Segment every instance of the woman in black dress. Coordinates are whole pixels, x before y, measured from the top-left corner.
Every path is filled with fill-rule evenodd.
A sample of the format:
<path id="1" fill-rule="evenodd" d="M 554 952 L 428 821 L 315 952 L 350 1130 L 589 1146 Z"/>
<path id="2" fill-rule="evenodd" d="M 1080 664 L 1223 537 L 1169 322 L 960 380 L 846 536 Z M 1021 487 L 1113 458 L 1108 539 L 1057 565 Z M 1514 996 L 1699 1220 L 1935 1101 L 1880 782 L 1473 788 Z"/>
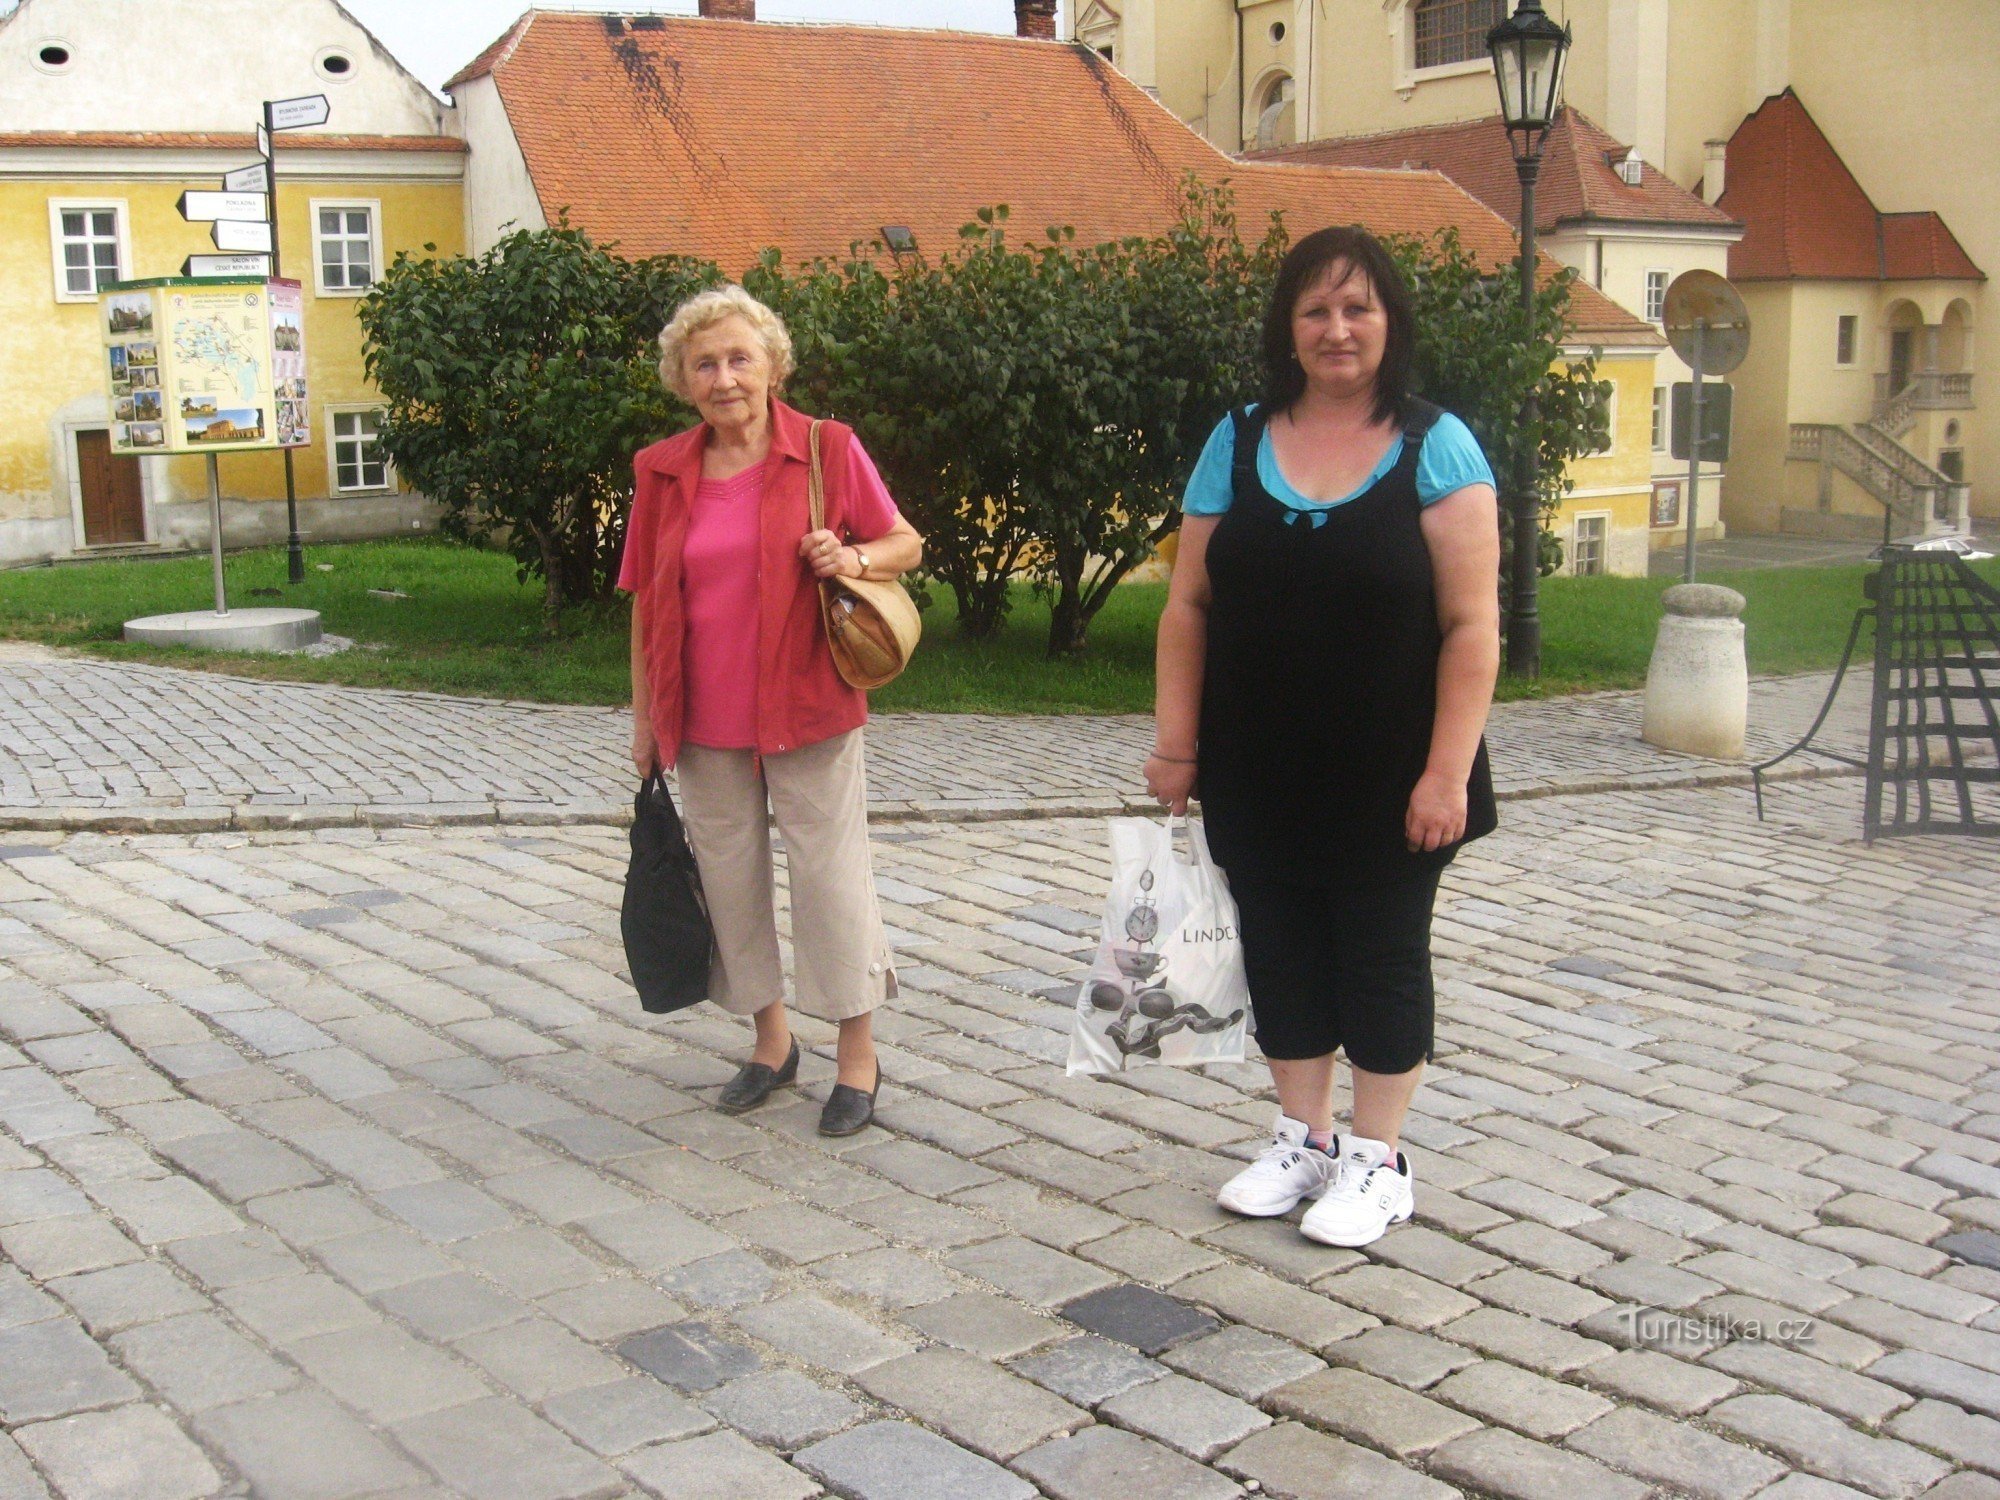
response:
<path id="1" fill-rule="evenodd" d="M 1177 811 L 1199 792 L 1209 843 L 1237 898 L 1254 1019 L 1281 1107 L 1272 1145 L 1220 1190 L 1218 1203 L 1237 1213 L 1273 1217 L 1315 1198 L 1300 1227 L 1308 1237 L 1334 1245 L 1366 1245 L 1412 1212 L 1412 1178 L 1399 1131 L 1433 1046 L 1430 920 L 1440 873 L 1462 843 L 1490 831 L 1496 818 L 1482 735 L 1498 668 L 1498 525 L 1492 472 L 1463 422 L 1408 393 L 1415 335 L 1407 290 L 1393 261 L 1373 237 L 1358 228 L 1322 230 L 1300 241 L 1281 264 L 1264 328 L 1265 400 L 1223 419 L 1190 481 L 1169 599 L 1158 630 L 1156 746 L 1144 769 L 1151 793 Z M 1351 1130 L 1336 1135 L 1332 1115 L 1334 1052 L 1344 1050 L 1353 1076 Z"/>

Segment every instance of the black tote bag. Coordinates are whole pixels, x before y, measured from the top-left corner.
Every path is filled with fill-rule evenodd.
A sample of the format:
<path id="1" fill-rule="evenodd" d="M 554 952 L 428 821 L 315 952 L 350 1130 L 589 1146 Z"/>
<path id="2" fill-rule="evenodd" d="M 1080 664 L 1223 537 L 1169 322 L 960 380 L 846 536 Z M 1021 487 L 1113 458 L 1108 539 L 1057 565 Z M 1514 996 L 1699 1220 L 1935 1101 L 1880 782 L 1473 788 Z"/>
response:
<path id="1" fill-rule="evenodd" d="M 622 904 L 621 927 L 629 969 L 644 1011 L 669 1014 L 706 998 L 714 942 L 696 864 L 663 775 L 656 769 L 642 784 L 635 799 L 635 815 L 630 834 L 631 858 Z"/>

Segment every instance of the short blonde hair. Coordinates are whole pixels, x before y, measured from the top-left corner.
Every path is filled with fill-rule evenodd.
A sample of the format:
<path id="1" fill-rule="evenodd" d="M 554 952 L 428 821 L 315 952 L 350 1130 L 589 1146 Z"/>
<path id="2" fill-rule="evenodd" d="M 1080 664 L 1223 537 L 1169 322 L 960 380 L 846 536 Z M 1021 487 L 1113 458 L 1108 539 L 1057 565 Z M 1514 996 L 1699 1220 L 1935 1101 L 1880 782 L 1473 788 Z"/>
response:
<path id="1" fill-rule="evenodd" d="M 780 390 L 794 368 L 793 346 L 788 331 L 776 313 L 737 284 L 730 283 L 695 294 L 680 305 L 659 335 L 660 358 L 659 371 L 665 388 L 685 400 L 691 396 L 682 366 L 688 342 L 696 335 L 730 317 L 742 317 L 761 339 L 771 366 L 771 390 Z"/>

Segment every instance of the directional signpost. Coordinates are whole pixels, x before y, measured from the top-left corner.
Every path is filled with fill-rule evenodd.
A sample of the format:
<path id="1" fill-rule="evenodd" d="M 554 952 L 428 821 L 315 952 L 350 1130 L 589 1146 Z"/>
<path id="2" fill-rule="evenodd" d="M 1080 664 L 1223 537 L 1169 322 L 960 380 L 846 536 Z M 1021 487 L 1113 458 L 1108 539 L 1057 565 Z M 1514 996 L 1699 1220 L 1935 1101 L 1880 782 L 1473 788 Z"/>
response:
<path id="1" fill-rule="evenodd" d="M 227 193 L 248 193 L 263 194 L 269 191 L 269 169 L 267 163 L 260 161 L 225 173 L 222 180 L 223 191 Z"/>
<path id="2" fill-rule="evenodd" d="M 271 225 L 265 220 L 220 219 L 211 222 L 211 239 L 217 250 L 222 251 L 270 255 L 274 249 L 274 240 Z"/>
<path id="3" fill-rule="evenodd" d="M 263 254 L 225 254 L 213 255 L 195 254 L 184 259 L 181 276 L 195 278 L 269 278 L 271 274 L 270 256 Z"/>

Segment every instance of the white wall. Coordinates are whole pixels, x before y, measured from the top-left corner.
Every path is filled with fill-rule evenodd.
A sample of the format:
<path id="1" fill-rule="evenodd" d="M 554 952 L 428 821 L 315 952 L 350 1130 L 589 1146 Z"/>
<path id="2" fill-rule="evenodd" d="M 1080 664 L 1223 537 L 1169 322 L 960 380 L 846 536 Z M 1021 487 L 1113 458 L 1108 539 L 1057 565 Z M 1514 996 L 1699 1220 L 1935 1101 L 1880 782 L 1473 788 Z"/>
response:
<path id="1" fill-rule="evenodd" d="M 0 26 L 0 130 L 250 132 L 260 118 L 263 100 L 324 93 L 332 106 L 327 132 L 346 134 L 435 134 L 443 131 L 451 110 L 412 77 L 332 0 L 24 0 Z M 72 54 L 67 68 L 55 74 L 37 66 L 38 55 L 53 42 Z M 319 71 L 318 59 L 336 49 L 353 65 L 337 80 Z"/>
<path id="2" fill-rule="evenodd" d="M 540 230 L 548 225 L 495 81 L 490 75 L 465 81 L 454 94 L 464 135 L 470 148 L 465 172 L 466 252 L 477 257 L 514 229 Z"/>

